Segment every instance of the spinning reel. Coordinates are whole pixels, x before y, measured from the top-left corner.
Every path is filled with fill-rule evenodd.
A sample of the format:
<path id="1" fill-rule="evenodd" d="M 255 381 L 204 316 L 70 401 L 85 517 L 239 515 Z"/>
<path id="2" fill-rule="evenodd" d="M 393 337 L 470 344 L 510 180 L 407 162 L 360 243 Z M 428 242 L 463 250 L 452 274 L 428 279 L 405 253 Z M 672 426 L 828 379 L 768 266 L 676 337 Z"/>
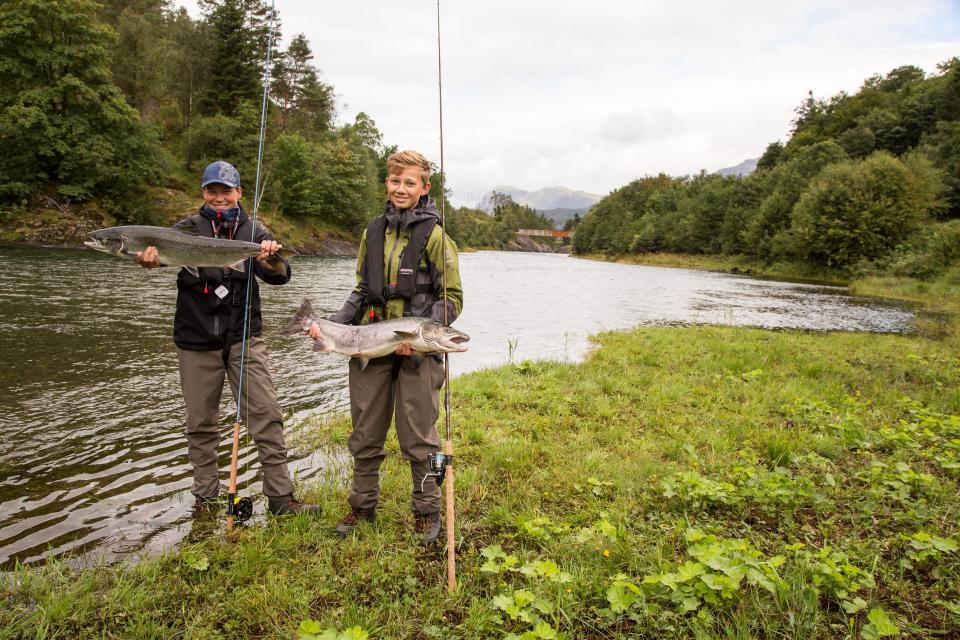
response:
<path id="1" fill-rule="evenodd" d="M 447 465 L 452 464 L 453 456 L 451 455 L 447 455 L 440 451 L 438 451 L 431 455 L 429 460 L 431 472 L 426 475 L 435 478 L 437 485 L 442 485 L 445 476 Z"/>

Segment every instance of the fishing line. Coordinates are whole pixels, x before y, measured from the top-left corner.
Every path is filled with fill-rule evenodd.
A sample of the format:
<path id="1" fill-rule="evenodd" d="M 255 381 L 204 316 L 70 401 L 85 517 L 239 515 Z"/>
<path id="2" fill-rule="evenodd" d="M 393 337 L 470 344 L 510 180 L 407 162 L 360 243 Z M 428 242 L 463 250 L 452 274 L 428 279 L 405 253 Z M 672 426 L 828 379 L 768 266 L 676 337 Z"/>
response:
<path id="1" fill-rule="evenodd" d="M 452 461 L 453 451 L 451 436 L 449 355 L 449 354 L 445 352 L 443 357 L 444 361 L 444 397 L 445 429 L 444 458 L 438 461 L 440 467 L 439 471 L 441 480 L 446 471 L 446 510 L 448 591 L 453 592 L 456 588 L 455 550 L 454 481 Z M 445 175 L 443 133 L 442 70 L 441 61 L 440 0 L 437 0 L 437 41 L 440 165 L 440 200 L 442 255 L 443 268 L 441 274 L 444 301 L 443 308 L 444 324 L 449 325 L 448 308 L 449 304 L 447 286 L 446 271 L 448 267 L 447 258 L 447 235 L 445 223 Z"/>
<path id="2" fill-rule="evenodd" d="M 257 217 L 260 194 L 260 180 L 265 140 L 265 132 L 270 80 L 275 19 L 275 0 L 271 0 L 271 17 L 267 43 L 267 48 L 263 82 L 263 93 L 259 131 L 258 150 L 252 213 L 251 242 L 255 242 Z M 249 322 L 251 311 L 250 298 L 252 290 L 254 258 L 250 258 L 247 282 L 246 298 L 244 307 L 243 339 L 238 397 L 242 388 L 245 359 L 249 329 Z M 240 406 L 238 402 L 236 420 L 240 420 Z"/>
<path id="3" fill-rule="evenodd" d="M 237 409 L 233 432 L 233 442 L 231 458 L 230 486 L 228 492 L 227 519 L 227 532 L 231 533 L 234 515 L 242 521 L 252 516 L 252 501 L 248 498 L 236 498 L 237 488 L 236 484 L 242 400 L 245 390 L 247 394 L 247 416 L 249 420 L 249 390 L 244 389 L 244 378 L 250 325 L 252 285 L 255 277 L 254 268 L 254 258 L 249 258 L 248 262 L 246 291 L 242 332 L 241 359 L 237 395 Z M 263 91 L 259 129 L 258 149 L 251 223 L 251 242 L 255 242 L 256 234 L 257 215 L 260 197 L 260 181 L 265 141 L 265 133 L 276 13 L 275 8 L 275 0 L 271 0 L 270 17 L 263 81 Z"/>

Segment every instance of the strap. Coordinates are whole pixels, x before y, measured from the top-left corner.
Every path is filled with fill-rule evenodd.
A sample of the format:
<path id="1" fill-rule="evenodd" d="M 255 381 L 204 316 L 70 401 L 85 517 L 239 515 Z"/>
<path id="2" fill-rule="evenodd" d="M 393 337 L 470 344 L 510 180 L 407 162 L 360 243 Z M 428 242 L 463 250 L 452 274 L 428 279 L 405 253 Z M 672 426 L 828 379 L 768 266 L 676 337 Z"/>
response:
<path id="1" fill-rule="evenodd" d="M 234 333 L 234 329 L 241 307 L 240 292 L 243 288 L 235 284 L 231 296 L 230 314 L 224 340 L 224 344 L 222 352 L 222 358 L 225 368 L 229 367 L 230 352 L 232 347 L 232 341 Z"/>

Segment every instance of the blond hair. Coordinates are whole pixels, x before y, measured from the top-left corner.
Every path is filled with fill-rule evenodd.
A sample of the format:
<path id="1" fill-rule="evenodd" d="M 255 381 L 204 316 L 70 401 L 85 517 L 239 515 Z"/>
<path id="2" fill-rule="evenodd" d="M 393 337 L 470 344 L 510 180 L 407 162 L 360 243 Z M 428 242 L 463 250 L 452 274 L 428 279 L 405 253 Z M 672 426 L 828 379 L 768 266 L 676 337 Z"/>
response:
<path id="1" fill-rule="evenodd" d="M 425 186 L 429 182 L 431 171 L 431 165 L 421 153 L 413 150 L 403 150 L 390 155 L 387 159 L 387 169 L 388 175 L 401 172 L 407 167 L 416 167 L 420 169 L 420 176 Z"/>

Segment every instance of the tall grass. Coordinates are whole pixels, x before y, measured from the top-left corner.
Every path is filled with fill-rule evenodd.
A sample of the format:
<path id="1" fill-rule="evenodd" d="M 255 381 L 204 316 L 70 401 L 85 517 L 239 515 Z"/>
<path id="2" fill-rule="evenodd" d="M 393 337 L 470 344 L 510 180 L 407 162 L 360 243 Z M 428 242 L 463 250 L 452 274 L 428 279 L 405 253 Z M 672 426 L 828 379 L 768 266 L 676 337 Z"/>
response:
<path id="1" fill-rule="evenodd" d="M 411 638 L 817 638 L 880 637 L 892 627 L 910 638 L 941 638 L 960 633 L 960 556 L 952 547 L 960 537 L 960 358 L 950 342 L 907 336 L 766 331 L 740 328 L 649 328 L 598 336 L 599 347 L 581 364 L 523 362 L 461 376 L 453 384 L 459 590 L 447 595 L 443 549 L 420 550 L 410 532 L 409 472 L 391 436 L 377 521 L 346 541 L 335 540 L 332 527 L 346 509 L 344 480 L 334 476 L 305 490 L 325 508 L 322 517 L 278 518 L 243 529 L 237 543 L 224 541 L 218 523 L 198 524 L 198 542 L 141 562 L 72 572 L 56 560 L 6 577 L 0 592 L 0 638 L 323 637 L 312 632 L 323 628 L 332 637 Z M 343 443 L 350 423 L 343 419 L 317 423 L 315 444 Z"/>

